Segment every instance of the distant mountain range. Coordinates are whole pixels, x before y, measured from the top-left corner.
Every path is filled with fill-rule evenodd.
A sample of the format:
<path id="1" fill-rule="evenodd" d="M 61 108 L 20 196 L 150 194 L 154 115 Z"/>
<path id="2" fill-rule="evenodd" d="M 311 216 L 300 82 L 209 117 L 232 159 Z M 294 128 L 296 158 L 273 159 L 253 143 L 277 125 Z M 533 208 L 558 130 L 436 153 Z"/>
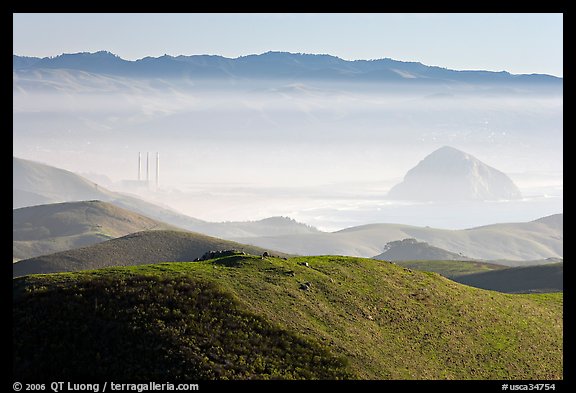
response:
<path id="1" fill-rule="evenodd" d="M 60 55 L 54 57 L 38 58 L 13 55 L 13 70 L 20 72 L 48 69 L 61 69 L 81 71 L 92 73 L 139 78 L 148 78 L 152 77 L 232 80 L 274 79 L 293 80 L 318 80 L 356 82 L 400 82 L 404 84 L 500 84 L 534 84 L 562 86 L 562 78 L 541 74 L 527 74 L 515 75 L 504 71 L 496 72 L 477 70 L 468 70 L 458 71 L 435 66 L 429 66 L 416 62 L 406 62 L 386 58 L 374 60 L 356 60 L 350 61 L 326 54 L 310 54 L 279 52 L 269 52 L 233 58 L 211 55 L 174 56 L 148 57 L 133 61 L 125 60 L 107 51 L 100 51 L 93 53 L 86 52 Z"/>
<path id="2" fill-rule="evenodd" d="M 403 181 L 392 188 L 386 196 L 391 199 L 435 201 L 476 200 L 508 200 L 521 198 L 521 194 L 518 188 L 506 174 L 486 164 L 469 154 L 449 146 L 445 146 L 436 150 L 427 156 L 414 167 L 408 171 Z"/>

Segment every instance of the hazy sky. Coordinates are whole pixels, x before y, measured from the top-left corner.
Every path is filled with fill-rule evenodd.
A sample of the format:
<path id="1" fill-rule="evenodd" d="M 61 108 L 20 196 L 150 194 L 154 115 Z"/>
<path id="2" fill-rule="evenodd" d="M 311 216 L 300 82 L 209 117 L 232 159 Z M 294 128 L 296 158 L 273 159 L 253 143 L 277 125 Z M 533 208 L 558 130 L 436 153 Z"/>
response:
<path id="1" fill-rule="evenodd" d="M 563 76 L 563 14 L 358 14 L 343 13 L 339 14 L 14 14 L 13 54 L 42 57 L 86 51 L 108 50 L 126 59 L 138 59 L 146 56 L 212 54 L 234 57 L 273 50 L 308 53 L 327 53 L 346 59 L 375 59 L 387 57 L 398 60 L 413 61 L 455 69 L 482 69 L 494 71 L 506 70 L 512 73 L 542 73 Z"/>

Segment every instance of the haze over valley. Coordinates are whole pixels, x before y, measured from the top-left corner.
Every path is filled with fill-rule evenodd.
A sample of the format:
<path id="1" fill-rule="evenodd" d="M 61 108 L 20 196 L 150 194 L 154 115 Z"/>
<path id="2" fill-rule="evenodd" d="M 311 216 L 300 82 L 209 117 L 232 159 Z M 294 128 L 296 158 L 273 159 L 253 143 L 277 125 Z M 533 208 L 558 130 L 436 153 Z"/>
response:
<path id="1" fill-rule="evenodd" d="M 389 222 L 457 229 L 500 222 L 530 220 L 562 211 L 562 79 L 548 76 L 481 72 L 462 72 L 387 59 L 372 61 L 345 61 L 333 56 L 272 52 L 233 59 L 216 56 L 165 56 L 128 62 L 108 52 L 70 54 L 44 59 L 14 57 L 14 155 L 77 172 L 105 187 L 136 193 L 146 199 L 175 208 L 184 214 L 208 221 L 245 221 L 285 215 L 326 231 L 370 223 Z M 445 205 L 441 201 L 397 200 L 385 196 L 418 162 L 442 146 L 450 146 L 471 155 L 511 177 L 524 197 L 470 205 L 465 200 Z M 127 182 L 138 179 L 137 153 L 151 152 L 150 177 L 154 177 L 155 153 L 161 153 L 159 189 L 126 187 Z"/>

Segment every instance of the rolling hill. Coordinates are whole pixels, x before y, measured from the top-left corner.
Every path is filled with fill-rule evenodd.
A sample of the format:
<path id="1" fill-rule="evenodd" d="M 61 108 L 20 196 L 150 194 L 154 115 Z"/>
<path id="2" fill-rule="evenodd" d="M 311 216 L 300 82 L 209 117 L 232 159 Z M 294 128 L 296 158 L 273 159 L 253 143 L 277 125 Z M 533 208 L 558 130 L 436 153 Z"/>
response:
<path id="1" fill-rule="evenodd" d="M 13 157 L 13 208 L 26 207 L 37 204 L 33 202 L 40 198 L 43 203 L 53 203 L 98 200 L 110 203 L 121 208 L 127 209 L 170 224 L 184 228 L 202 223 L 200 220 L 186 216 L 135 197 L 111 191 L 72 172 L 37 162 Z"/>
<path id="2" fill-rule="evenodd" d="M 66 202 L 98 199 L 183 229 L 292 254 L 309 255 L 341 255 L 371 257 L 382 253 L 386 243 L 411 238 L 452 253 L 461 254 L 473 259 L 496 260 L 501 264 L 513 266 L 527 264 L 549 258 L 563 258 L 563 215 L 559 214 L 524 223 L 514 223 L 496 224 L 463 230 L 448 230 L 397 224 L 373 224 L 349 228 L 333 233 L 321 232 L 314 228 L 284 217 L 274 217 L 258 221 L 214 223 L 198 220 L 128 195 L 112 192 L 71 172 L 27 160 L 13 158 L 13 193 L 24 198 L 14 200 L 13 207 L 22 207 L 24 201 L 30 201 L 32 196 L 53 202 Z"/>
<path id="3" fill-rule="evenodd" d="M 301 223 L 288 217 L 276 216 L 254 221 L 235 221 L 215 223 L 204 223 L 196 226 L 196 230 L 209 235 L 232 240 L 239 238 L 246 238 L 268 236 L 301 235 L 320 233 L 318 229 L 312 226 Z"/>
<path id="4" fill-rule="evenodd" d="M 183 229 L 202 233 L 212 236 L 230 239 L 245 237 L 255 237 L 269 235 L 306 234 L 320 232 L 315 228 L 295 221 L 286 217 L 272 217 L 256 221 L 215 223 L 204 221 L 181 214 L 173 210 L 148 202 L 133 196 L 111 191 L 83 177 L 69 171 L 32 161 L 13 157 L 13 208 L 29 207 L 41 204 L 93 200 L 98 200 L 110 203 L 118 207 L 132 211 Z"/>
<path id="5" fill-rule="evenodd" d="M 21 277 L 13 281 L 13 376 L 19 380 L 58 379 L 122 380 L 285 379 L 452 379 L 553 380 L 563 378 L 563 294 L 508 295 L 464 286 L 433 273 L 418 272 L 376 260 L 332 256 L 283 259 L 233 255 L 207 261 L 110 268 L 92 271 Z"/>
<path id="6" fill-rule="evenodd" d="M 496 224 L 461 230 L 452 230 L 396 224 L 372 224 L 348 228 L 337 232 L 300 235 L 274 236 L 255 238 L 240 238 L 235 240 L 242 242 L 300 255 L 342 255 L 368 257 L 381 254 L 388 242 L 412 238 L 438 248 L 477 260 L 494 261 L 499 264 L 511 266 L 534 264 L 541 264 L 546 258 L 563 258 L 563 214 L 558 214 L 528 222 Z"/>
<path id="7" fill-rule="evenodd" d="M 390 242 L 386 244 L 384 252 L 372 258 L 379 260 L 396 261 L 429 260 L 467 260 L 468 258 L 462 255 L 444 250 L 437 247 L 432 246 L 425 242 L 419 242 L 414 239 L 404 239 L 402 240 Z"/>
<path id="8" fill-rule="evenodd" d="M 13 259 L 20 260 L 90 245 L 126 235 L 135 232 L 160 229 L 165 230 L 180 230 L 175 227 L 105 202 L 97 201 L 85 201 L 40 205 L 13 210 Z"/>
<path id="9" fill-rule="evenodd" d="M 13 208 L 32 206 L 51 203 L 52 201 L 50 198 L 33 192 L 20 190 L 13 188 Z"/>
<path id="10" fill-rule="evenodd" d="M 408 261 L 397 261 L 393 263 L 403 267 L 423 271 L 437 273 L 445 277 L 450 278 L 471 274 L 503 269 L 507 269 L 506 267 L 498 264 L 475 261 L 467 260 L 412 260 Z"/>
<path id="11" fill-rule="evenodd" d="M 474 273 L 465 275 L 458 275 L 450 277 L 455 281 L 463 284 L 485 289 L 502 292 L 513 293 L 556 292 L 563 291 L 563 263 L 555 263 L 546 265 L 519 267 Z"/>
<path id="12" fill-rule="evenodd" d="M 533 261 L 538 265 L 511 268 L 493 263 L 474 261 L 442 260 L 412 260 L 410 261 L 395 261 L 397 265 L 407 268 L 429 272 L 434 272 L 460 283 L 474 287 L 506 293 L 550 293 L 563 291 L 563 262 L 555 263 L 555 260 L 541 261 Z"/>
<path id="13" fill-rule="evenodd" d="M 115 194 L 104 188 L 100 187 L 96 184 L 69 171 L 28 160 L 13 157 L 13 195 L 15 198 L 13 201 L 13 208 L 17 208 L 29 206 L 31 199 L 40 197 L 45 202 L 62 202 L 92 200 L 99 200 L 108 201 L 118 198 Z"/>
<path id="14" fill-rule="evenodd" d="M 209 251 L 233 249 L 261 255 L 266 251 L 275 255 L 285 256 L 286 254 L 203 235 L 194 233 L 166 230 L 153 230 L 133 233 L 125 236 L 89 246 L 19 261 L 13 264 L 13 277 L 31 274 L 75 271 L 102 268 L 102 267 L 138 265 L 165 262 L 191 261 L 202 256 Z"/>

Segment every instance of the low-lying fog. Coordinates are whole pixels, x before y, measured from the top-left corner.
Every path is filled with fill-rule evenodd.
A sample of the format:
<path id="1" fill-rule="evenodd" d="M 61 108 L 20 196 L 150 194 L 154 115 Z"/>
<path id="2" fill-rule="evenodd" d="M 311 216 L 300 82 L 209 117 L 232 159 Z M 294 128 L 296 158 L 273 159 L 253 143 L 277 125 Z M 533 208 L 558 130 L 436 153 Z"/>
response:
<path id="1" fill-rule="evenodd" d="M 507 221 L 526 221 L 563 211 L 562 187 L 563 103 L 561 94 L 536 94 L 529 92 L 488 89 L 482 91 L 418 89 L 406 91 L 396 87 L 379 90 L 355 87 L 296 84 L 255 86 L 250 89 L 234 87 L 208 90 L 192 85 L 181 89 L 176 82 L 154 84 L 129 80 L 92 81 L 92 85 L 62 78 L 56 83 L 46 78 L 46 89 L 29 89 L 25 80 L 14 78 L 14 129 L 13 152 L 16 157 L 38 161 L 78 173 L 114 190 L 128 191 L 172 207 L 188 215 L 210 221 L 253 220 L 276 215 L 288 216 L 324 230 L 332 230 L 374 222 L 391 222 L 449 228 L 460 228 Z M 509 175 L 523 194 L 523 200 L 477 203 L 415 203 L 385 200 L 386 192 L 426 155 L 446 144 L 471 154 L 485 163 Z M 141 176 L 145 177 L 146 152 L 150 152 L 150 179 L 155 183 L 155 154 L 160 153 L 159 190 L 129 189 L 124 180 L 136 180 L 138 152 L 142 152 L 143 162 Z"/>

